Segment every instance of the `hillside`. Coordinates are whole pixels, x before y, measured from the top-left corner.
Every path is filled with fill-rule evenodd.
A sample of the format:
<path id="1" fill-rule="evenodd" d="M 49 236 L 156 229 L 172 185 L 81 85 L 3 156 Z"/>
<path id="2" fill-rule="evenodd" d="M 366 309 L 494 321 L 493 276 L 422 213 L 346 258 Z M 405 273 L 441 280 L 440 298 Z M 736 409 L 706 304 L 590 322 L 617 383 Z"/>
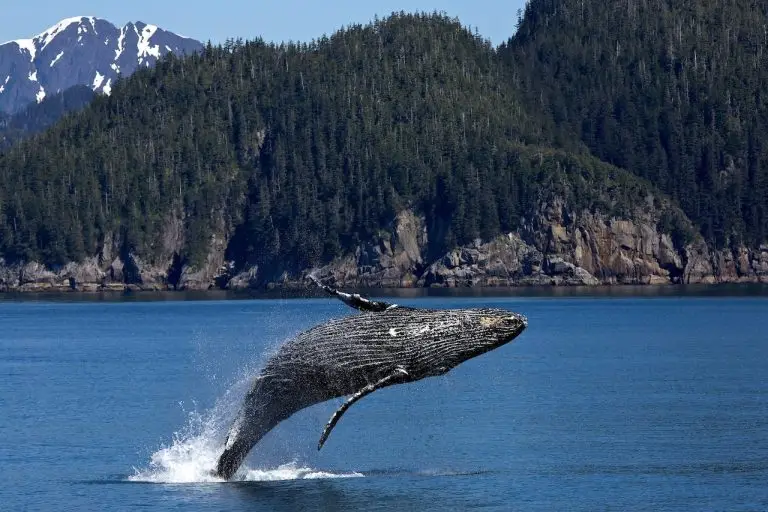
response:
<path id="1" fill-rule="evenodd" d="M 12 115 L 4 115 L 0 120 L 0 151 L 16 142 L 40 132 L 53 125 L 67 113 L 81 109 L 90 103 L 96 94 L 90 87 L 82 85 L 76 85 L 57 94 L 45 98 L 39 103 L 33 102 L 20 111 Z"/>
<path id="2" fill-rule="evenodd" d="M 679 203 L 707 240 L 720 248 L 757 247 L 768 238 L 768 106 L 765 90 L 768 79 L 768 56 L 765 32 L 768 10 L 764 4 L 743 0 L 676 2 L 668 0 L 644 0 L 636 2 L 581 0 L 533 0 L 528 3 L 517 34 L 500 50 L 528 104 L 537 109 L 548 122 L 549 139 L 567 146 L 582 143 L 597 157 L 652 181 Z"/>
<path id="3" fill-rule="evenodd" d="M 114 86 L 111 97 L 102 97 L 39 136 L 0 154 L 0 253 L 5 259 L 0 281 L 8 289 L 39 289 L 49 287 L 123 288 L 177 288 L 291 286 L 311 267 L 350 285 L 589 284 L 620 282 L 686 282 L 715 279 L 708 248 L 695 234 L 695 228 L 674 203 L 649 182 L 583 153 L 548 149 L 552 123 L 527 109 L 511 78 L 513 74 L 489 43 L 442 15 L 397 15 L 363 26 L 352 26 L 312 43 L 277 45 L 255 41 L 208 48 L 184 60 L 169 56 L 152 70 L 142 70 Z M 763 260 L 759 251 L 743 272 L 756 280 Z"/>

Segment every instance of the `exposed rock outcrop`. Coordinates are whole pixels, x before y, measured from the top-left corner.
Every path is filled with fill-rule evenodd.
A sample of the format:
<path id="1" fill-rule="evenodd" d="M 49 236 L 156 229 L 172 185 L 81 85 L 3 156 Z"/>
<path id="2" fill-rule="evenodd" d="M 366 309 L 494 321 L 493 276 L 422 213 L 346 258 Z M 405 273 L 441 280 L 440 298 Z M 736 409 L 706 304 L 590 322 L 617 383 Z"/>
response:
<path id="1" fill-rule="evenodd" d="M 47 268 L 38 262 L 18 263 L 8 263 L 0 258 L 0 291 L 121 291 L 204 290 L 225 285 L 219 279 L 230 270 L 224 263 L 224 253 L 227 245 L 226 228 L 220 218 L 212 236 L 202 264 L 197 266 L 191 264 L 182 257 L 185 242 L 183 218 L 178 213 L 168 218 L 163 231 L 158 238 L 151 259 L 130 251 L 126 253 L 112 233 L 105 234 L 98 255 L 76 262 L 71 262 L 59 268 Z"/>
<path id="2" fill-rule="evenodd" d="M 234 261 L 224 261 L 229 231 L 220 218 L 201 264 L 193 268 L 183 255 L 185 226 L 180 215 L 170 218 L 157 243 L 152 261 L 132 252 L 124 255 L 119 242 L 108 233 L 97 256 L 55 269 L 47 268 L 35 262 L 9 264 L 0 258 L 0 291 L 65 291 L 182 290 L 272 288 L 304 288 L 306 272 L 312 271 L 325 280 L 341 287 L 430 287 L 643 284 L 768 282 L 768 244 L 752 249 L 742 246 L 714 251 L 699 237 L 682 247 L 674 243 L 672 234 L 659 231 L 657 219 L 652 212 L 639 212 L 630 219 L 614 218 L 595 213 L 568 211 L 560 200 L 541 204 L 535 213 L 524 220 L 518 232 L 506 233 L 488 241 L 477 240 L 449 251 L 435 260 L 427 261 L 428 233 L 424 219 L 408 209 L 399 213 L 390 226 L 346 255 L 316 269 L 279 269 L 267 279 L 256 265 L 236 269 Z"/>
<path id="3" fill-rule="evenodd" d="M 384 287 L 412 287 L 418 285 L 419 276 L 425 267 L 425 257 L 428 239 L 424 219 L 415 215 L 412 211 L 406 210 L 398 214 L 391 226 L 385 231 L 381 232 L 375 239 L 358 246 L 353 253 L 338 259 L 318 270 L 318 275 L 324 279 L 329 279 L 341 286 Z"/>
<path id="4" fill-rule="evenodd" d="M 358 287 L 397 286 L 441 287 L 563 285 L 714 283 L 723 282 L 768 282 L 768 245 L 752 251 L 742 246 L 734 250 L 713 251 L 700 237 L 683 247 L 675 245 L 671 233 L 661 232 L 658 227 L 658 211 L 636 212 L 632 219 L 620 219 L 589 212 L 569 212 L 558 198 L 541 206 L 524 223 L 519 232 L 508 233 L 486 242 L 478 240 L 450 251 L 430 264 L 423 265 L 427 237 L 423 221 L 409 212 L 400 214 L 395 222 L 390 245 L 380 242 L 360 245 L 354 253 L 317 269 L 318 275 L 340 286 Z M 401 240 L 419 240 L 407 257 L 395 257 L 403 252 Z M 290 284 L 299 285 L 298 275 Z"/>

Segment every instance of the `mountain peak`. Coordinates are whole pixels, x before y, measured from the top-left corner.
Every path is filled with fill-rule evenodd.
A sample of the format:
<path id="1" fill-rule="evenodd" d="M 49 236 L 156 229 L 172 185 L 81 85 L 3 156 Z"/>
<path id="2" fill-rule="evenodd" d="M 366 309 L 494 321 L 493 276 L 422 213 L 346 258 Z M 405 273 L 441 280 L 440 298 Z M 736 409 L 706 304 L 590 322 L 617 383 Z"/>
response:
<path id="1" fill-rule="evenodd" d="M 39 47 L 43 49 L 51 43 L 59 33 L 63 32 L 71 25 L 76 23 L 79 25 L 86 23 L 90 23 L 92 29 L 95 30 L 95 22 L 96 18 L 91 16 L 78 16 L 64 19 L 53 25 L 46 30 L 31 38 L 14 40 L 2 44 L 1 46 L 8 44 L 14 43 L 18 46 L 20 50 L 26 50 L 30 57 L 30 60 L 34 60 Z"/>
<path id="2" fill-rule="evenodd" d="M 130 22 L 120 28 L 105 20 L 94 16 L 77 16 L 61 20 L 44 31 L 28 39 L 19 39 L 0 44 L 0 112 L 11 113 L 17 111 L 34 101 L 40 102 L 48 95 L 56 94 L 75 85 L 88 85 L 96 92 L 110 94 L 112 86 L 119 76 L 128 76 L 139 67 L 150 67 L 169 52 L 183 54 L 195 52 L 203 47 L 200 42 L 171 33 L 151 24 L 140 21 Z"/>

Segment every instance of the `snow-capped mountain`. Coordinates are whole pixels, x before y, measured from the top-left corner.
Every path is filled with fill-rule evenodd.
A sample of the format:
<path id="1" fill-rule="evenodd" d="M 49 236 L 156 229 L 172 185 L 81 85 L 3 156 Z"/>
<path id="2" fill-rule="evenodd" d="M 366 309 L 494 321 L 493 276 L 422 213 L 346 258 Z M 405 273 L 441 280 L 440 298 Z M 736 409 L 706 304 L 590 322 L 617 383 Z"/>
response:
<path id="1" fill-rule="evenodd" d="M 141 66 L 152 66 L 161 57 L 168 53 L 187 54 L 200 50 L 203 46 L 200 42 L 180 36 L 143 22 L 129 23 L 119 29 L 106 20 L 93 17 L 76 17 L 63 20 L 33 38 L 10 41 L 0 45 L 0 112 L 11 113 L 16 112 L 32 102 L 40 102 L 47 96 L 53 95 L 76 85 L 87 85 L 99 93 L 110 94 L 112 86 L 119 75 L 128 76 Z"/>

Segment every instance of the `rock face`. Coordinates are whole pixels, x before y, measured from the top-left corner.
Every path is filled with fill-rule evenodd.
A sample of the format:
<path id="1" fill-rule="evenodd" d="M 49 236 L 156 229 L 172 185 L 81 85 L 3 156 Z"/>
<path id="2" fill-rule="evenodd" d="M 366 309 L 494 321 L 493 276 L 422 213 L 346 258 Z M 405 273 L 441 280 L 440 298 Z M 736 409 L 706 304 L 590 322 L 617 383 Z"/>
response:
<path id="1" fill-rule="evenodd" d="M 212 237 L 202 265 L 194 266 L 181 257 L 185 243 L 182 217 L 178 213 L 167 220 L 164 231 L 158 239 L 158 247 L 152 260 L 131 252 L 123 254 L 119 243 L 110 232 L 104 238 L 99 254 L 80 262 L 71 262 L 59 268 L 52 269 L 35 262 L 21 263 L 10 263 L 0 258 L 0 292 L 17 291 L 26 292 L 41 291 L 84 291 L 89 292 L 120 291 L 206 290 L 216 286 L 223 287 L 220 278 L 228 272 L 223 257 L 227 242 L 226 233 L 230 232 L 224 225 L 223 219 L 218 219 L 219 225 Z"/>
<path id="2" fill-rule="evenodd" d="M 106 20 L 92 17 L 75 17 L 63 20 L 30 39 L 21 39 L 0 44 L 0 112 L 14 113 L 33 102 L 39 103 L 48 96 L 52 96 L 76 85 L 86 85 L 96 92 L 108 94 L 119 76 L 127 77 L 140 67 L 154 66 L 157 60 L 168 53 L 186 54 L 201 50 L 203 46 L 200 42 L 171 33 L 152 25 L 141 22 L 129 23 L 119 29 Z"/>
<path id="3" fill-rule="evenodd" d="M 632 219 L 618 219 L 588 212 L 568 212 L 559 199 L 541 205 L 518 232 L 508 233 L 486 242 L 478 240 L 451 251 L 425 266 L 427 233 L 423 221 L 409 212 L 401 213 L 395 221 L 390 237 L 359 246 L 354 253 L 317 269 L 318 275 L 340 286 L 361 287 L 417 286 L 423 287 L 510 286 L 553 285 L 673 284 L 739 282 L 768 282 L 767 245 L 752 251 L 742 246 L 734 250 L 712 251 L 700 237 L 684 247 L 676 246 L 670 233 L 659 232 L 653 212 L 637 212 Z M 298 277 L 286 285 L 299 285 L 302 281 Z"/>
<path id="4" fill-rule="evenodd" d="M 390 287 L 412 287 L 417 285 L 418 277 L 425 265 L 424 255 L 428 240 L 424 220 L 409 211 L 403 211 L 396 218 L 388 230 L 379 234 L 375 239 L 357 247 L 354 253 L 333 262 L 321 270 L 319 275 L 323 278 L 331 278 L 341 286 Z"/>
<path id="5" fill-rule="evenodd" d="M 36 262 L 8 263 L 0 258 L 0 291 L 84 291 L 246 289 L 267 287 L 304 288 L 306 274 L 312 270 L 322 279 L 341 287 L 437 287 L 565 285 L 710 283 L 731 282 L 768 282 L 768 247 L 713 250 L 700 238 L 682 247 L 676 246 L 671 235 L 660 231 L 652 214 L 636 214 L 632 220 L 611 218 L 599 214 L 568 212 L 560 201 L 554 200 L 542 206 L 523 223 L 519 231 L 501 235 L 489 241 L 476 240 L 469 244 L 452 250 L 433 261 L 427 259 L 428 235 L 424 219 L 409 210 L 402 211 L 387 228 L 346 255 L 316 269 L 283 269 L 272 279 L 265 278 L 256 266 L 239 268 L 224 259 L 230 230 L 220 218 L 201 264 L 194 268 L 181 256 L 184 245 L 183 219 L 179 213 L 168 219 L 151 263 L 136 253 L 123 254 L 119 243 L 109 234 L 105 237 L 99 255 L 52 270 Z"/>

